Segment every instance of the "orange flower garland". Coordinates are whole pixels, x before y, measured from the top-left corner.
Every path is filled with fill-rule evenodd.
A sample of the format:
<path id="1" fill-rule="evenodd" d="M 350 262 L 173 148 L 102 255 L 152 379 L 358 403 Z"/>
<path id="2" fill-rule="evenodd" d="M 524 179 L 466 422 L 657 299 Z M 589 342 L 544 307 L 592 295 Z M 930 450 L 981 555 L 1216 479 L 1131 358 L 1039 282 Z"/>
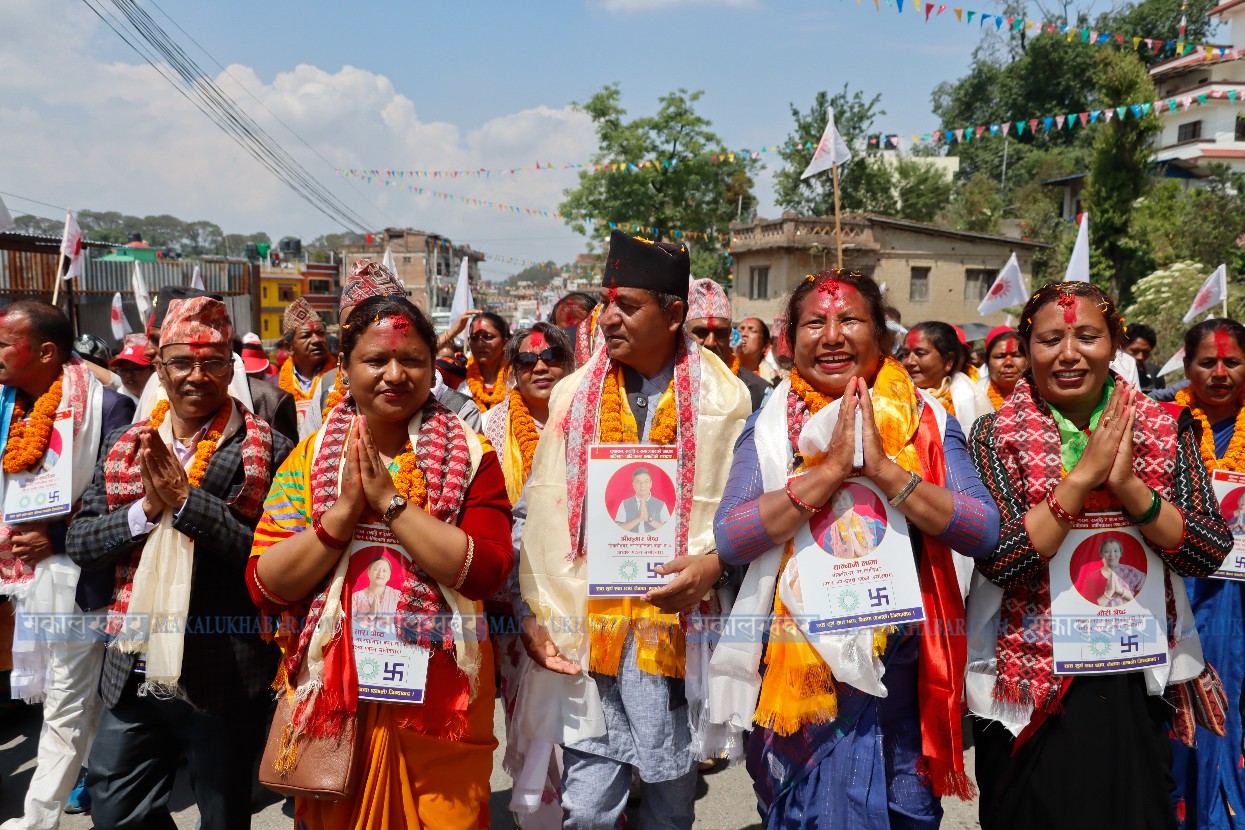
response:
<path id="1" fill-rule="evenodd" d="M 302 402 L 310 399 L 310 392 L 303 392 L 294 377 L 294 369 L 292 356 L 284 361 L 279 372 L 278 385 L 281 389 L 291 394 L 296 402 Z"/>
<path id="2" fill-rule="evenodd" d="M 993 380 L 988 383 L 987 392 L 988 396 L 996 412 L 1000 409 L 1003 404 L 1006 397 L 998 389 Z"/>
<path id="3" fill-rule="evenodd" d="M 1208 418 L 1202 409 L 1194 400 L 1189 388 L 1187 387 L 1178 391 L 1175 398 L 1175 404 L 1188 408 L 1191 413 L 1200 423 L 1202 428 L 1199 448 L 1207 469 L 1212 471 L 1218 469 L 1236 472 L 1245 472 L 1245 406 L 1240 406 L 1235 420 L 1234 431 L 1227 451 L 1222 459 L 1216 457 L 1213 432 Z"/>
<path id="4" fill-rule="evenodd" d="M 326 398 L 325 406 L 322 411 L 322 417 L 326 415 L 331 410 L 345 397 L 346 391 L 343 384 L 341 371 L 340 368 L 336 374 L 334 385 L 332 389 Z"/>
<path id="5" fill-rule="evenodd" d="M 534 454 L 540 435 L 536 427 L 534 419 L 520 393 L 516 390 L 511 391 L 509 407 L 509 428 L 518 445 L 522 459 L 522 480 L 526 481 L 530 475 Z"/>
<path id="6" fill-rule="evenodd" d="M 798 395 L 807 407 L 812 416 L 823 408 L 833 402 L 833 398 L 817 391 L 802 377 L 796 367 L 792 366 L 789 376 L 792 391 Z"/>
<path id="7" fill-rule="evenodd" d="M 36 401 L 29 419 L 25 421 L 25 410 L 19 398 L 15 401 L 8 438 L 3 456 L 3 467 L 6 472 L 13 474 L 27 470 L 42 458 L 49 446 L 55 414 L 62 400 L 63 371 L 47 391 Z"/>
<path id="8" fill-rule="evenodd" d="M 468 359 L 466 381 L 473 398 L 483 411 L 487 411 L 500 403 L 506 397 L 507 391 L 505 384 L 501 382 L 506 370 L 505 363 L 498 368 L 497 378 L 491 392 L 485 391 L 482 375 L 478 363 L 473 356 Z"/>
<path id="9" fill-rule="evenodd" d="M 191 486 L 200 487 L 207 468 L 232 412 L 233 403 L 231 399 L 225 403 L 214 418 L 205 435 L 197 444 L 194 461 L 188 473 L 188 481 Z M 147 425 L 154 429 L 159 429 L 166 417 L 171 405 L 167 400 L 161 400 L 154 408 Z"/>
<path id="10" fill-rule="evenodd" d="M 737 376 L 739 375 L 741 360 L 739 355 L 732 353 L 732 358 L 729 364 L 729 368 L 732 373 Z"/>
<path id="11" fill-rule="evenodd" d="M 617 443 L 635 443 L 640 439 L 633 428 L 624 429 L 623 408 L 626 404 L 621 395 L 619 382 L 620 370 L 614 369 L 607 373 L 602 391 L 599 426 L 599 441 L 606 444 Z M 649 433 L 649 441 L 656 444 L 667 445 L 673 444 L 677 436 L 677 418 L 673 390 L 674 383 L 673 378 L 655 414 Z"/>
<path id="12" fill-rule="evenodd" d="M 392 477 L 399 494 L 409 502 L 416 505 L 423 506 L 427 498 L 427 490 L 425 478 L 422 472 L 418 469 L 416 456 L 409 439 L 402 452 L 393 460 L 397 465 L 397 470 L 393 473 Z"/>

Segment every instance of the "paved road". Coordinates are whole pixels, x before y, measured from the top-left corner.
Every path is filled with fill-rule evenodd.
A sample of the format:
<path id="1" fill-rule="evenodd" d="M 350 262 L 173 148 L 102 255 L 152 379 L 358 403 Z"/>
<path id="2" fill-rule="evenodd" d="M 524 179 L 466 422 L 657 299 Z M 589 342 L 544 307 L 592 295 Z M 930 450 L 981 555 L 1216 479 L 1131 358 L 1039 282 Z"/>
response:
<path id="1" fill-rule="evenodd" d="M 741 765 L 727 769 L 720 769 L 703 776 L 697 795 L 695 830 L 760 830 L 749 777 Z M 20 715 L 0 721 L 0 820 L 17 815 L 34 766 L 33 757 L 40 723 L 37 710 L 30 709 Z M 506 806 L 509 802 L 511 781 L 500 766 L 505 747 L 503 742 L 495 754 L 492 780 L 492 830 L 511 830 L 513 824 Z M 294 822 L 283 801 L 270 792 L 253 817 L 252 830 L 290 830 Z M 179 830 L 193 830 L 197 820 L 197 810 L 184 771 L 179 775 L 171 801 Z M 947 830 L 976 830 L 976 805 L 946 799 L 943 827 Z M 66 816 L 61 826 L 64 830 L 88 830 L 93 826 L 88 816 Z M 501 708 L 499 704 L 495 712 L 496 734 L 503 736 Z M 966 764 L 972 769 L 971 749 Z"/>

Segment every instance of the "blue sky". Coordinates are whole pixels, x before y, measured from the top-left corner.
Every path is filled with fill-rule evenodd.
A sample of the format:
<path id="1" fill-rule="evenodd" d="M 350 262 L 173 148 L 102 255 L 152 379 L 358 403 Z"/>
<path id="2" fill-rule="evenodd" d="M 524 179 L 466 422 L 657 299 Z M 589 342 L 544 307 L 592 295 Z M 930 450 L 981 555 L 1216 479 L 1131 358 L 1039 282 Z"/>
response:
<path id="1" fill-rule="evenodd" d="M 574 0 L 536 3 L 424 3 L 158 0 L 161 8 L 231 71 L 219 82 L 312 172 L 378 227 L 393 223 L 435 230 L 490 253 L 533 260 L 569 260 L 585 243 L 557 221 L 517 216 L 361 184 L 354 189 L 331 170 L 340 167 L 460 168 L 587 160 L 595 145 L 590 123 L 570 106 L 616 80 L 632 115 L 652 113 L 658 96 L 677 87 L 705 90 L 700 109 L 729 147 L 757 147 L 781 142 L 791 129 L 790 102 L 805 110 L 818 90 L 850 87 L 882 96 L 881 130 L 906 135 L 938 128 L 929 108 L 933 86 L 962 75 L 985 35 L 975 26 L 957 25 L 950 10 L 926 23 L 919 15 L 847 0 Z M 228 231 L 311 237 L 339 229 L 288 192 L 172 90 L 78 0 L 7 0 L 0 8 L 0 146 L 0 189 L 57 205 L 212 219 Z M 505 181 L 455 181 L 444 191 L 552 211 L 574 174 L 549 172 Z M 262 99 L 331 163 L 317 158 L 251 100 L 237 83 Z M 760 174 L 757 191 L 762 214 L 776 214 L 769 173 Z M 12 212 L 57 213 L 22 200 L 4 196 Z M 518 266 L 496 261 L 484 269 L 493 278 L 518 270 Z M 148 0 L 138 1 L 177 38 L 184 39 Z M 189 49 L 205 70 L 217 71 L 203 53 Z"/>

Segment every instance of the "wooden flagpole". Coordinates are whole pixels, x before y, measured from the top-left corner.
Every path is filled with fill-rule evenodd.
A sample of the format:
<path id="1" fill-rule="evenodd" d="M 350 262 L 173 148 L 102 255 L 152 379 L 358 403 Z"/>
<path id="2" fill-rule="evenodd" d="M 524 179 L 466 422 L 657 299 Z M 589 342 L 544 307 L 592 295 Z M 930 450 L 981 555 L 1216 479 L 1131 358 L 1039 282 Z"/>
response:
<path id="1" fill-rule="evenodd" d="M 58 268 L 56 274 L 52 299 L 52 305 L 56 307 L 58 299 L 60 283 L 61 283 L 65 257 L 62 251 L 58 247 L 57 252 L 57 260 Z"/>
<path id="2" fill-rule="evenodd" d="M 832 161 L 832 168 L 834 199 L 835 221 L 837 252 L 837 267 L 842 270 L 843 267 L 842 234 L 841 235 L 839 178 L 837 161 Z"/>

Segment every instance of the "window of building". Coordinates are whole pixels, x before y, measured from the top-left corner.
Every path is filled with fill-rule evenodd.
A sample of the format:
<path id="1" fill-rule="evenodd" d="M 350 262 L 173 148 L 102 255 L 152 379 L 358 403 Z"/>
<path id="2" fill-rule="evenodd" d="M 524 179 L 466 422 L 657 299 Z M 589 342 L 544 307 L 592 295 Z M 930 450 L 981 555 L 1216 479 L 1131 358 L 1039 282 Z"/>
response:
<path id="1" fill-rule="evenodd" d="M 1234 141 L 1245 142 L 1245 114 L 1238 114 L 1235 124 L 1235 132 Z"/>
<path id="2" fill-rule="evenodd" d="M 966 269 L 965 276 L 964 302 L 979 303 L 985 297 L 987 292 L 997 277 L 998 271 L 991 269 Z"/>
<path id="3" fill-rule="evenodd" d="M 403 262 L 404 264 L 408 264 L 412 262 L 412 257 L 410 256 L 403 256 Z"/>
<path id="4" fill-rule="evenodd" d="M 1202 121 L 1198 120 L 1179 125 L 1177 138 L 1178 142 L 1182 142 L 1200 139 L 1202 135 Z"/>
<path id="5" fill-rule="evenodd" d="M 295 298 L 294 288 L 290 286 L 280 286 L 278 290 L 278 300 L 281 302 L 293 302 Z"/>
<path id="6" fill-rule="evenodd" d="M 331 281 L 322 279 L 311 279 L 309 282 L 309 293 L 324 294 L 331 293 Z"/>
<path id="7" fill-rule="evenodd" d="M 269 335 L 270 325 L 270 319 L 266 318 L 263 321 L 263 331 L 265 335 Z"/>
<path id="8" fill-rule="evenodd" d="M 267 300 L 269 295 L 268 286 L 264 285 L 262 288 L 262 299 Z"/>
<path id="9" fill-rule="evenodd" d="M 768 266 L 762 267 L 752 267 L 750 271 L 749 294 L 749 299 L 754 300 L 764 300 L 769 299 L 769 288 L 768 284 L 769 270 Z"/>
<path id="10" fill-rule="evenodd" d="M 912 267 L 910 270 L 910 281 L 909 302 L 928 302 L 929 298 L 929 279 L 931 267 Z"/>

